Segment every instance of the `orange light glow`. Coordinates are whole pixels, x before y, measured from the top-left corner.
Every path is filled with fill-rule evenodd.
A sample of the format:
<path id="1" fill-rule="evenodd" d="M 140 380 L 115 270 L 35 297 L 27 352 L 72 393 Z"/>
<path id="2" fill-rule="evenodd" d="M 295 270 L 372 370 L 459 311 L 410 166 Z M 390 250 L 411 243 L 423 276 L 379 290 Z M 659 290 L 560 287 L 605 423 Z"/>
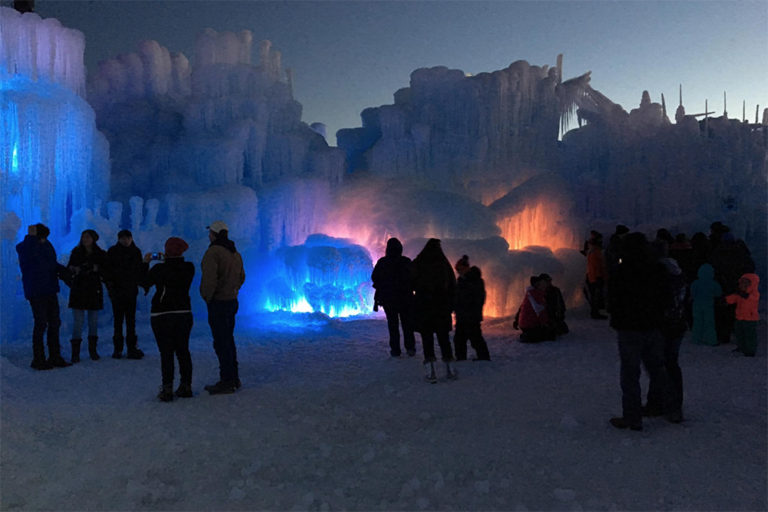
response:
<path id="1" fill-rule="evenodd" d="M 520 212 L 507 218 L 500 219 L 497 224 L 501 230 L 501 236 L 508 242 L 510 250 L 519 250 L 529 246 L 542 246 L 547 247 L 553 251 L 563 248 L 578 248 L 579 244 L 574 230 L 561 215 L 559 206 L 553 202 L 545 200 L 540 200 L 532 206 L 528 206 Z"/>

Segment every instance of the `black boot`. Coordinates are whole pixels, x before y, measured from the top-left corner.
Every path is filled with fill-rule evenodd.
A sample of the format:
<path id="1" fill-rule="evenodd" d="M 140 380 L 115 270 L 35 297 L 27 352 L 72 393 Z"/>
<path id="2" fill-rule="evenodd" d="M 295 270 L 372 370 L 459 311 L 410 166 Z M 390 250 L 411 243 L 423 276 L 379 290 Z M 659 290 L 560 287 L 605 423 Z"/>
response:
<path id="1" fill-rule="evenodd" d="M 122 353 L 124 344 L 124 340 L 122 335 L 114 335 L 113 338 L 113 344 L 114 348 L 113 353 L 111 357 L 115 359 L 122 359 Z"/>
<path id="2" fill-rule="evenodd" d="M 182 382 L 179 386 L 175 392 L 176 397 L 188 398 L 194 396 L 191 388 L 191 384 Z"/>
<path id="3" fill-rule="evenodd" d="M 72 364 L 80 362 L 80 350 L 82 339 L 71 339 L 71 346 L 72 347 L 71 354 L 71 360 Z"/>
<path id="4" fill-rule="evenodd" d="M 59 344 L 58 333 L 53 337 L 49 337 L 48 343 L 49 353 L 48 363 L 49 363 L 54 367 L 60 368 L 70 366 L 71 364 L 64 360 L 61 355 L 60 342 Z"/>
<path id="5" fill-rule="evenodd" d="M 158 400 L 165 402 L 169 402 L 173 400 L 173 389 L 172 384 L 162 384 L 160 391 L 157 396 Z"/>
<path id="6" fill-rule="evenodd" d="M 97 352 L 97 348 L 98 336 L 88 336 L 88 348 L 90 359 L 95 361 L 101 359 Z"/>
<path id="7" fill-rule="evenodd" d="M 126 340 L 127 348 L 127 359 L 141 359 L 144 357 L 144 353 L 137 346 L 137 339 L 135 335 L 131 336 L 127 336 Z"/>

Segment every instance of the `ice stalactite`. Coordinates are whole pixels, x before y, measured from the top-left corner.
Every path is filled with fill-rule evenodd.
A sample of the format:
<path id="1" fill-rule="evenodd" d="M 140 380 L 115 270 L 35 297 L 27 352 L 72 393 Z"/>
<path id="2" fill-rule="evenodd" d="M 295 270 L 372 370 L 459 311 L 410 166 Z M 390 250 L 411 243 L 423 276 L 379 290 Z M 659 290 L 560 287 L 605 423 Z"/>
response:
<path id="1" fill-rule="evenodd" d="M 83 65 L 84 38 L 80 32 L 62 27 L 56 19 L 43 20 L 34 13 L 20 14 L 12 9 L 0 7 L 0 192 L 0 215 L 5 219 L 18 219 L 17 230 L 4 229 L 2 270 L 0 285 L 2 338 L 15 333 L 27 318 L 22 315 L 14 315 L 11 304 L 18 300 L 16 283 L 19 277 L 18 264 L 12 247 L 26 235 L 26 225 L 42 222 L 49 226 L 53 243 L 63 241 L 73 228 L 72 217 L 75 212 L 96 207 L 99 201 L 108 197 L 109 189 L 108 143 L 96 129 L 94 112 L 84 99 L 85 69 Z"/>

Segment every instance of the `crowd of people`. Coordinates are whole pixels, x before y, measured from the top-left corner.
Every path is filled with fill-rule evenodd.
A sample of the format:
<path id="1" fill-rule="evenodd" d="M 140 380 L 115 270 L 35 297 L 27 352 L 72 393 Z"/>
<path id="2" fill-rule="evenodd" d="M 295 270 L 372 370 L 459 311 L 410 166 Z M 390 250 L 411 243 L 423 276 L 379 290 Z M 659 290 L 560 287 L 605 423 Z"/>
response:
<path id="1" fill-rule="evenodd" d="M 600 309 L 607 308 L 611 327 L 616 330 L 621 366 L 622 416 L 611 418 L 610 423 L 615 427 L 642 431 L 642 416 L 663 416 L 673 423 L 682 422 L 683 378 L 678 359 L 681 343 L 686 331 L 690 328 L 693 343 L 711 345 L 730 343 L 732 335 L 737 343 L 734 352 L 753 357 L 756 352 L 759 292 L 759 280 L 749 250 L 743 242 L 735 238 L 728 227 L 716 221 L 710 227 L 710 234 L 696 233 L 689 241 L 685 233 L 673 237 L 667 229 L 659 229 L 653 242 L 640 232 L 631 233 L 626 226 L 618 225 L 604 252 L 601 233 L 592 230 L 583 252 L 587 258 L 586 291 L 592 318 L 603 319 Z M 650 377 L 646 403 L 642 405 L 640 382 L 641 365 Z"/>
<path id="2" fill-rule="evenodd" d="M 488 361 L 490 356 L 487 344 L 482 334 L 483 307 L 486 297 L 485 287 L 481 271 L 477 266 L 471 266 L 466 254 L 455 265 L 457 276 L 442 249 L 440 239 L 429 239 L 422 250 L 413 261 L 402 255 L 403 247 L 398 238 L 389 238 L 384 256 L 374 266 L 371 278 L 375 291 L 374 298 L 375 308 L 382 306 L 386 315 L 389 333 L 390 356 L 397 358 L 401 357 L 400 332 L 402 328 L 406 353 L 410 356 L 415 356 L 416 352 L 414 331 L 421 335 L 426 380 L 432 383 L 437 382 L 435 344 L 436 337 L 447 379 L 458 378 L 455 361 L 467 360 L 467 340 L 476 353 L 475 360 Z M 456 328 L 452 347 L 450 340 L 454 311 L 456 319 Z"/>
<path id="3" fill-rule="evenodd" d="M 610 326 L 616 330 L 621 365 L 622 415 L 610 419 L 613 427 L 642 430 L 642 416 L 665 416 L 670 422 L 682 422 L 683 380 L 678 360 L 683 335 L 690 329 L 692 342 L 711 346 L 736 340 L 735 352 L 754 357 L 757 344 L 759 281 L 749 249 L 720 222 L 714 222 L 708 236 L 698 232 L 689 240 L 684 233 L 673 237 L 666 228 L 658 230 L 654 241 L 619 224 L 604 251 L 602 234 L 592 230 L 582 252 L 587 260 L 584 290 L 593 320 L 610 319 Z M 189 244 L 176 236 L 166 240 L 164 253 L 141 253 L 128 230 L 119 231 L 116 244 L 105 251 L 98 246 L 99 235 L 91 228 L 84 231 L 66 266 L 59 264 L 46 226 L 36 223 L 17 247 L 25 294 L 34 315 L 32 368 L 44 370 L 78 363 L 86 317 L 89 358 L 98 360 L 98 313 L 103 307 L 103 282 L 111 300 L 114 322 L 112 357 L 131 359 L 142 359 L 136 336 L 136 300 L 139 288 L 156 290 L 151 302 L 151 325 L 161 357 L 162 386 L 158 398 L 163 401 L 192 396 L 192 363 L 188 345 L 193 319 L 189 293 L 196 267 L 182 257 Z M 437 383 L 435 338 L 448 380 L 458 379 L 455 362 L 467 359 L 467 341 L 474 350 L 476 361 L 491 361 L 490 353 L 481 329 L 486 293 L 481 270 L 464 255 L 452 267 L 444 253 L 439 239 L 431 238 L 413 260 L 403 255 L 403 245 L 396 237 L 387 240 L 385 255 L 376 262 L 371 277 L 374 289 L 374 309 L 383 308 L 388 323 L 390 357 L 403 358 L 400 331 L 406 356 L 416 356 L 415 332 L 421 335 L 425 380 Z M 204 387 L 211 394 L 232 393 L 241 386 L 234 335 L 235 317 L 238 310 L 238 292 L 245 279 L 242 259 L 228 235 L 228 226 L 219 220 L 207 227 L 210 244 L 202 259 L 200 293 L 206 304 L 214 349 L 219 361 L 220 381 Z M 521 330 L 520 341 L 526 343 L 549 341 L 569 332 L 563 295 L 547 273 L 531 276 L 512 326 Z M 73 315 L 71 362 L 62 358 L 59 340 L 59 279 L 71 287 L 68 305 Z M 650 377 L 646 402 L 643 406 L 639 381 L 642 365 Z M 174 393 L 174 355 L 179 364 L 180 384 Z M 43 340 L 47 331 L 48 359 Z"/>
<path id="4" fill-rule="evenodd" d="M 193 323 L 190 292 L 196 266 L 184 260 L 183 253 L 190 247 L 182 238 L 171 237 L 164 243 L 164 252 L 141 254 L 129 230 L 119 231 L 117 242 L 105 252 L 98 244 L 99 234 L 92 229 L 83 230 L 77 247 L 72 249 L 67 266 L 58 263 L 55 249 L 48 239 L 51 230 L 43 224 L 30 225 L 25 239 L 16 246 L 21 270 L 25 297 L 30 303 L 34 321 L 32 340 L 33 352 L 32 368 L 42 371 L 79 363 L 86 317 L 88 325 L 88 352 L 91 360 L 98 361 L 98 316 L 104 305 L 103 289 L 105 284 L 112 304 L 114 322 L 112 358 L 121 359 L 125 345 L 127 359 L 140 359 L 145 355 L 138 347 L 136 332 L 136 307 L 139 288 L 156 290 L 151 302 L 150 323 L 161 357 L 162 386 L 157 398 L 169 402 L 175 397 L 192 397 L 192 364 L 189 348 L 189 339 Z M 235 318 L 238 308 L 238 292 L 245 279 L 242 259 L 228 235 L 229 229 L 223 221 L 216 221 L 207 227 L 210 244 L 202 259 L 200 293 L 206 304 L 214 349 L 219 360 L 220 380 L 204 388 L 211 394 L 229 394 L 241 387 L 234 336 Z M 62 358 L 60 340 L 59 279 L 70 287 L 68 307 L 73 311 L 70 362 Z M 180 384 L 174 393 L 174 356 L 179 362 Z M 48 355 L 46 359 L 44 339 L 47 335 Z"/>

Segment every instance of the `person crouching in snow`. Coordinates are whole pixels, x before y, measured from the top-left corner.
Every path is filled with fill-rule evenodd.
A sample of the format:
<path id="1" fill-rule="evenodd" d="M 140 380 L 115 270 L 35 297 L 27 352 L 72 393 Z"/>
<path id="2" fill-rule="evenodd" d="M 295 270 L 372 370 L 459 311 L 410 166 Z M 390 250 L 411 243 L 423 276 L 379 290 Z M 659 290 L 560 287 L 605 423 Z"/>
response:
<path id="1" fill-rule="evenodd" d="M 746 356 L 755 357 L 757 342 L 757 325 L 759 318 L 758 306 L 759 300 L 759 293 L 758 289 L 759 281 L 758 275 L 753 273 L 743 274 L 738 283 L 739 292 L 725 296 L 726 303 L 736 305 L 736 318 L 734 330 L 737 346 L 734 352 L 740 351 Z"/>
<path id="2" fill-rule="evenodd" d="M 531 342 L 552 341 L 556 339 L 555 330 L 550 326 L 546 304 L 546 290 L 548 283 L 546 279 L 542 279 L 538 276 L 533 276 L 529 279 L 531 284 L 526 290 L 524 298 L 520 307 L 515 321 L 517 326 L 523 331 L 520 337 L 520 342 Z"/>
<path id="3" fill-rule="evenodd" d="M 149 263 L 152 259 L 152 253 L 144 255 L 145 277 L 143 284 L 147 292 L 152 285 L 157 288 L 151 304 L 151 325 L 161 356 L 162 385 L 158 398 L 165 402 L 173 400 L 174 362 L 174 353 L 179 361 L 180 384 L 175 394 L 179 397 L 192 397 L 191 381 L 192 377 L 192 364 L 189 349 L 189 339 L 193 323 L 189 291 L 195 271 L 193 264 L 184 260 L 182 254 L 190 247 L 182 238 L 170 237 L 165 244 L 165 260 L 148 270 Z"/>
<path id="4" fill-rule="evenodd" d="M 483 306 L 486 298 L 484 283 L 480 269 L 476 266 L 470 267 L 468 255 L 464 255 L 456 264 L 455 268 L 459 276 L 457 281 L 455 307 L 456 321 L 454 340 L 455 356 L 457 361 L 466 360 L 467 352 L 467 340 L 469 340 L 476 353 L 476 360 L 491 360 L 487 345 L 482 335 L 481 327 Z"/>

